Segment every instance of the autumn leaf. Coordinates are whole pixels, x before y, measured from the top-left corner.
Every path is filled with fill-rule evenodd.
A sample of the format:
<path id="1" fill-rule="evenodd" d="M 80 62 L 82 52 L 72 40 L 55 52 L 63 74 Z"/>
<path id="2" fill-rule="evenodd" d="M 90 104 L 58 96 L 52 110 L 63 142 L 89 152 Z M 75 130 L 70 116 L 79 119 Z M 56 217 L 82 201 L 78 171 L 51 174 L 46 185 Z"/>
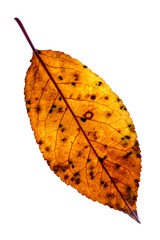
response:
<path id="1" fill-rule="evenodd" d="M 34 52 L 25 80 L 25 98 L 27 111 L 35 137 L 41 151 L 51 170 L 67 184 L 75 188 L 80 193 L 88 198 L 123 212 L 127 213 L 138 222 L 137 209 L 136 205 L 138 188 L 140 179 L 141 161 L 140 151 L 134 126 L 126 107 L 121 100 L 110 88 L 103 79 L 94 73 L 85 65 L 73 58 L 61 52 L 48 50 L 36 50 L 33 46 L 31 42 L 29 42 Z M 16 19 L 26 37 L 28 36 L 20 21 Z"/>

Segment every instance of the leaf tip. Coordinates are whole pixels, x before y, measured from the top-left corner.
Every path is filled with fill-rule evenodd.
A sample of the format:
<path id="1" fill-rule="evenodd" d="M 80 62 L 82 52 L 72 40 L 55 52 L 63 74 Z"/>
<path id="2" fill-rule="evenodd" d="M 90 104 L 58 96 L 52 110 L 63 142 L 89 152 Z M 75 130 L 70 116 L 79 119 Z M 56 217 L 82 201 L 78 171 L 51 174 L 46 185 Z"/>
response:
<path id="1" fill-rule="evenodd" d="M 139 223 L 140 225 L 141 223 L 138 216 L 136 211 L 132 210 L 132 213 L 129 214 L 129 216 Z"/>

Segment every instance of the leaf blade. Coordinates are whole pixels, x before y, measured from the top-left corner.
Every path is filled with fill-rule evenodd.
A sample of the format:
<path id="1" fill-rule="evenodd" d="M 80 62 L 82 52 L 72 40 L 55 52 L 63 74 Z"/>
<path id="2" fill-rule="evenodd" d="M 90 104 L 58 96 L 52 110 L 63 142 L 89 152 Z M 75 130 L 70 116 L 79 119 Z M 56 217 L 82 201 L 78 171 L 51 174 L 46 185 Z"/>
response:
<path id="1" fill-rule="evenodd" d="M 61 101 L 61 106 L 58 107 L 58 110 L 60 112 L 60 107 L 62 111 L 63 108 L 67 110 L 72 114 L 68 116 L 67 119 L 73 118 L 75 121 L 79 130 L 77 130 L 82 132 L 82 136 L 83 142 L 85 142 L 84 148 L 87 146 L 90 154 L 87 152 L 84 159 L 89 159 L 91 156 L 96 155 L 97 161 L 92 157 L 100 170 L 100 168 L 103 168 L 108 177 L 106 181 L 106 177 L 105 177 L 106 182 L 102 184 L 105 189 L 107 181 L 110 182 L 110 189 L 112 189 L 111 185 L 113 184 L 120 196 L 125 203 L 129 211 L 123 206 L 123 208 L 115 204 L 114 206 L 110 203 L 113 202 L 112 198 L 115 198 L 115 191 L 113 193 L 107 191 L 106 195 L 109 200 L 107 204 L 101 197 L 98 201 L 104 204 L 110 205 L 110 207 L 113 207 L 122 211 L 127 211 L 133 218 L 139 222 L 136 212 L 136 206 L 134 206 L 134 209 L 129 205 L 129 201 L 133 203 L 134 198 L 134 205 L 135 205 L 137 193 L 135 195 L 131 194 L 131 190 L 126 188 L 124 193 L 127 195 L 128 201 L 123 197 L 123 195 L 117 186 L 113 178 L 109 173 L 104 163 L 104 161 L 107 166 L 109 160 L 103 159 L 105 157 L 99 154 L 98 156 L 97 151 L 95 150 L 96 147 L 100 151 L 99 142 L 97 142 L 98 137 L 96 131 L 90 131 L 92 135 L 91 139 L 86 133 L 87 130 L 84 127 L 86 123 L 95 121 L 98 124 L 107 124 L 102 121 L 103 119 L 100 113 L 96 119 L 95 116 L 97 116 L 97 112 L 93 114 L 93 107 L 95 112 L 94 104 L 100 91 L 98 90 L 98 93 L 88 93 L 88 90 L 84 96 L 88 100 L 82 101 L 84 105 L 84 102 L 87 102 L 87 104 L 90 104 L 90 109 L 84 112 L 84 114 L 80 113 L 78 117 L 72 109 L 74 108 L 71 102 L 80 101 L 80 97 L 78 95 L 76 99 L 71 98 L 71 94 L 73 94 L 75 90 L 75 85 L 76 87 L 81 84 L 80 78 L 82 78 L 84 83 L 85 78 L 83 75 L 84 70 L 87 70 L 89 76 L 88 79 L 89 83 L 91 82 L 93 86 L 93 83 L 98 84 L 94 86 L 94 90 L 104 86 L 104 90 L 102 95 L 104 94 L 103 101 L 101 101 L 102 96 L 98 98 L 98 104 L 105 101 L 104 100 L 108 102 L 109 99 L 112 100 L 109 105 L 102 104 L 105 105 L 107 110 L 105 110 L 107 119 L 110 119 L 112 114 L 117 112 L 117 109 L 122 111 L 120 117 L 122 118 L 123 115 L 123 121 L 120 121 L 115 115 L 114 118 L 116 121 L 110 121 L 107 126 L 110 126 L 110 130 L 106 130 L 109 136 L 112 133 L 113 136 L 115 136 L 114 129 L 117 133 L 119 130 L 115 130 L 116 122 L 120 121 L 120 125 L 124 126 L 127 118 L 128 121 L 127 130 L 125 129 L 125 135 L 123 134 L 124 139 L 121 139 L 122 144 L 118 145 L 118 141 L 114 141 L 108 140 L 108 146 L 110 150 L 107 153 L 111 153 L 107 155 L 115 155 L 116 148 L 118 152 L 119 149 L 115 146 L 118 145 L 120 147 L 120 151 L 123 152 L 123 156 L 121 158 L 123 158 L 123 161 L 131 157 L 130 151 L 126 150 L 126 144 L 129 144 L 131 150 L 131 145 L 133 149 L 134 146 L 137 149 L 135 150 L 137 154 L 140 154 L 140 150 L 137 143 L 132 145 L 128 143 L 134 134 L 134 141 L 136 142 L 137 136 L 134 130 L 132 120 L 130 118 L 125 106 L 123 105 L 122 101 L 113 93 L 111 94 L 109 86 L 104 83 L 104 81 L 90 71 L 89 69 L 84 68 L 84 65 L 82 64 L 78 60 L 72 60 L 69 56 L 59 52 L 41 51 L 41 54 L 44 57 L 45 54 L 47 58 L 44 65 L 47 65 L 49 69 L 47 73 L 52 80 L 52 75 L 56 77 L 57 81 L 56 84 L 54 79 L 52 81 L 54 83 L 55 88 L 52 88 L 52 106 L 50 102 L 50 110 L 48 109 L 47 110 L 49 113 L 46 113 L 48 117 L 50 112 L 52 114 L 53 113 L 53 95 L 57 97 L 54 102 L 55 106 L 60 103 L 58 101 Z M 85 189 L 83 185 L 83 190 L 79 190 L 77 186 L 82 185 L 80 184 L 80 178 L 74 176 L 74 172 L 72 177 L 66 174 L 62 174 L 61 172 L 59 176 L 68 184 L 70 184 L 83 194 L 84 194 L 93 200 L 98 200 L 93 195 L 95 194 L 95 190 L 94 193 L 90 194 L 89 191 Z M 72 165 L 63 166 L 60 164 L 59 165 L 51 166 L 48 158 L 49 155 L 46 155 L 46 148 L 48 148 L 48 152 L 50 151 L 50 146 L 46 146 L 42 149 L 43 144 L 40 144 L 41 151 L 43 152 L 44 158 L 47 160 L 52 170 L 53 169 L 58 176 L 58 171 L 65 173 L 70 167 L 73 173 L 73 170 L 75 167 L 72 160 L 67 160 L 72 162 Z M 86 173 L 81 174 L 84 178 L 85 174 L 91 179 L 94 179 L 93 169 L 86 170 Z M 51 60 L 48 59 L 51 58 L 58 60 L 54 67 L 48 65 Z M 62 143 L 60 145 L 59 152 L 60 152 L 68 138 L 65 137 L 62 138 Z M 33 66 L 35 70 L 40 69 L 39 62 L 35 59 L 34 55 L 32 61 L 37 64 L 38 67 Z M 65 92 L 70 93 L 69 97 L 66 96 L 62 92 L 64 89 L 68 88 Z M 102 170 L 99 175 L 101 175 L 101 177 L 97 177 L 99 179 L 99 185 L 102 181 Z M 38 139 L 38 134 L 34 134 L 38 143 L 39 141 L 42 141 L 42 139 Z M 54 95 L 54 92 L 56 88 L 59 94 Z M 32 100 L 26 97 L 26 102 L 31 101 Z M 44 127 L 48 129 L 53 129 L 47 125 Z M 136 180 L 139 182 L 140 175 L 137 176 Z M 45 74 L 39 74 L 47 79 Z M 59 153 L 60 157 L 64 158 L 63 154 Z M 119 165 L 121 169 L 123 166 L 121 164 L 113 163 Z M 79 134 L 75 132 L 76 133 L 76 139 L 79 137 Z M 62 122 L 58 122 L 59 125 L 64 125 Z M 77 154 L 81 155 L 82 149 Z M 64 134 L 65 128 L 63 127 L 63 132 L 61 131 Z M 59 131 L 56 126 L 55 131 Z M 85 164 L 80 164 L 85 168 Z M 28 91 L 26 86 L 25 93 Z M 83 109 L 82 106 L 77 109 Z M 83 83 L 86 86 L 83 89 L 87 88 L 86 84 Z M 72 88 L 72 93 L 70 93 L 70 90 Z M 70 64 L 75 66 L 70 67 Z M 101 149 L 101 154 L 104 150 Z M 86 179 L 85 184 L 88 184 Z M 136 187 L 136 192 L 137 192 L 138 187 Z M 59 74 L 60 70 L 63 71 Z M 29 116 L 32 118 L 28 111 Z M 69 79 L 67 76 L 71 76 Z M 49 88 L 51 90 L 51 84 Z M 45 106 L 49 106 L 45 103 Z M 127 135 L 129 131 L 130 135 Z M 79 147 L 76 145 L 76 149 Z M 80 174 L 80 170 L 77 171 Z M 83 168 L 80 169 L 83 172 Z M 96 171 L 98 176 L 98 170 Z M 83 137 L 85 138 L 86 142 L 84 140 Z M 66 75 L 66 70 L 68 71 Z M 26 79 L 31 77 L 26 77 Z M 34 127 L 32 127 L 35 132 Z M 81 140 L 81 145 L 83 145 Z M 105 145 L 103 144 L 103 149 Z M 113 154 L 113 149 L 114 149 L 114 154 Z M 93 188 L 91 183 L 91 188 Z M 59 60 L 62 56 L 62 59 Z M 68 62 L 65 64 L 65 61 Z M 39 110 L 36 108 L 36 111 Z M 102 111 L 102 108 L 99 109 Z M 36 113 L 39 114 L 39 111 Z M 43 121 L 43 118 L 40 120 Z M 30 123 L 33 125 L 33 122 Z M 101 158 L 103 161 L 100 161 Z M 42 85 L 38 83 L 38 85 Z M 90 88 L 90 84 L 88 84 Z M 45 100 L 47 97 L 45 96 Z M 61 100 L 59 98 L 63 98 Z M 68 100 L 70 104 L 68 104 Z M 139 165 L 139 169 L 141 166 Z M 95 82 L 92 81 L 95 80 Z M 89 126 L 86 127 L 89 128 Z M 72 135 L 73 133 L 70 133 Z M 88 154 L 88 157 L 86 155 Z"/>

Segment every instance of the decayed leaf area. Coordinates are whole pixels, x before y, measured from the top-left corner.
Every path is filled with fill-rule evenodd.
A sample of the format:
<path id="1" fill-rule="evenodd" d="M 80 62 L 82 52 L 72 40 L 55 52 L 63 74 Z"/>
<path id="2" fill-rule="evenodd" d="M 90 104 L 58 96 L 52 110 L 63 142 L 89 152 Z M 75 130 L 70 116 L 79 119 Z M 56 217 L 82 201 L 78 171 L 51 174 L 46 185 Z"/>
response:
<path id="1" fill-rule="evenodd" d="M 46 51 L 38 51 L 41 57 L 61 91 L 63 93 L 60 94 L 34 54 L 31 61 L 31 65 L 27 72 L 25 90 L 25 98 L 27 110 L 36 139 L 44 158 L 50 167 L 61 180 L 75 188 L 82 194 L 90 199 L 132 215 L 128 205 L 136 213 L 136 208 L 137 192 L 140 180 L 141 158 L 137 137 L 133 123 L 125 106 L 122 101 L 99 76 L 94 73 L 79 61 L 61 52 L 48 50 Z M 73 112 L 72 114 L 63 99 L 65 98 Z"/>

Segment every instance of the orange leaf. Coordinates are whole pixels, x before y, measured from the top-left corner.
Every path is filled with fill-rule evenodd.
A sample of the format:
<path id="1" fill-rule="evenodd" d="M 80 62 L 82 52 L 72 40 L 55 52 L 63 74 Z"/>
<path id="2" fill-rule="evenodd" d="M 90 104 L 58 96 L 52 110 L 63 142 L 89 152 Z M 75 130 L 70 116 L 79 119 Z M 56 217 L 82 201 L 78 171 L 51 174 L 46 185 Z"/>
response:
<path id="1" fill-rule="evenodd" d="M 140 179 L 141 161 L 140 151 L 134 126 L 127 110 L 121 99 L 117 96 L 103 80 L 80 62 L 61 52 L 48 50 L 44 51 L 36 51 L 31 42 L 29 43 L 34 51 L 31 63 L 26 75 L 25 96 L 26 105 L 32 128 L 34 132 L 36 140 L 44 157 L 51 169 L 58 176 L 67 184 L 75 188 L 83 195 L 95 201 L 127 213 L 139 223 L 136 205 L 138 188 Z M 26 36 L 28 37 L 20 21 L 16 19 Z"/>

